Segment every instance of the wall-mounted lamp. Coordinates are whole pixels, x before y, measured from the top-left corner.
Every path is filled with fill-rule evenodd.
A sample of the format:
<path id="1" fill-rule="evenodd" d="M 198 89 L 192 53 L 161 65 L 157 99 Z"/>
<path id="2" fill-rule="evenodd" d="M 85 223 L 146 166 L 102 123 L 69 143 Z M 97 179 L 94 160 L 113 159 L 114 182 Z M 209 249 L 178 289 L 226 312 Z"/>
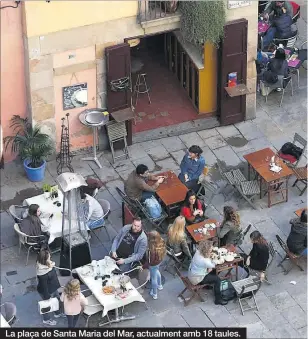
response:
<path id="1" fill-rule="evenodd" d="M 21 2 L 22 1 L 15 1 L 16 5 L 16 6 L 9 5 L 7 6 L 0 7 L 0 9 L 11 8 L 18 8 L 18 7 Z"/>

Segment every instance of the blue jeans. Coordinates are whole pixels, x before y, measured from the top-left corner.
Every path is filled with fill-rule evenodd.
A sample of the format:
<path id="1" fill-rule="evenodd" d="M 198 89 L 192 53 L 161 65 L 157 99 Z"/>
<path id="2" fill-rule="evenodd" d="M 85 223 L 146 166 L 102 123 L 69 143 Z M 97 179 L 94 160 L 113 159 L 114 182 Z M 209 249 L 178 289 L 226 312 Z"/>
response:
<path id="1" fill-rule="evenodd" d="M 149 269 L 150 273 L 151 287 L 153 291 L 153 294 L 157 294 L 157 288 L 162 285 L 161 279 L 161 275 L 159 269 L 160 264 L 155 266 L 150 266 Z"/>
<path id="2" fill-rule="evenodd" d="M 307 248 L 300 254 L 306 256 L 307 256 L 307 252 L 308 254 L 307 249 Z"/>
<path id="3" fill-rule="evenodd" d="M 78 315 L 66 315 L 68 322 L 68 328 L 75 328 L 80 315 L 81 314 L 76 314 Z"/>
<path id="4" fill-rule="evenodd" d="M 149 191 L 143 191 L 142 193 L 141 202 L 143 202 L 148 199 L 154 196 L 154 193 Z"/>
<path id="5" fill-rule="evenodd" d="M 275 36 L 276 32 L 276 28 L 274 27 L 270 27 L 263 38 L 263 47 L 264 49 L 268 48 L 268 47 L 273 40 Z"/>
<path id="6" fill-rule="evenodd" d="M 102 219 L 95 220 L 91 220 L 87 221 L 87 226 L 92 230 L 98 227 L 104 226 L 105 222 L 104 218 L 100 218 Z"/>

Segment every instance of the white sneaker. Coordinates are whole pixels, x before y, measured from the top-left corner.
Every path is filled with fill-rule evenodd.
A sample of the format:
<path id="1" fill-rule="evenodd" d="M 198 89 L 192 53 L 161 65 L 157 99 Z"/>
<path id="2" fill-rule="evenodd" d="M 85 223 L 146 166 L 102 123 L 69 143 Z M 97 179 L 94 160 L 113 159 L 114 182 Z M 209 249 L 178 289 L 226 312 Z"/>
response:
<path id="1" fill-rule="evenodd" d="M 54 320 L 48 320 L 44 321 L 43 319 L 43 323 L 51 326 L 54 326 L 58 323 Z"/>
<path id="2" fill-rule="evenodd" d="M 154 300 L 157 300 L 158 296 L 157 298 L 157 294 L 154 294 L 153 290 L 150 290 L 150 294 Z"/>
<path id="3" fill-rule="evenodd" d="M 159 285 L 157 288 L 159 289 L 157 290 L 163 290 L 163 285 Z"/>
<path id="4" fill-rule="evenodd" d="M 59 313 L 61 314 L 54 314 L 55 319 L 56 318 L 61 318 L 59 317 L 66 318 L 66 315 L 63 313 Z"/>

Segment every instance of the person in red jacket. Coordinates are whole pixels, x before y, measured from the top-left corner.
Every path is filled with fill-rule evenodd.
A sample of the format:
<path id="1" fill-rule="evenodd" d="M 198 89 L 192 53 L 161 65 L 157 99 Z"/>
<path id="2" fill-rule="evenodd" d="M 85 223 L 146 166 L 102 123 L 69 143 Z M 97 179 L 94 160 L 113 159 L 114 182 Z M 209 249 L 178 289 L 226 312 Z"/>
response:
<path id="1" fill-rule="evenodd" d="M 205 219 L 204 212 L 204 207 L 202 203 L 199 199 L 197 199 L 196 195 L 193 190 L 189 190 L 186 195 L 184 203 L 182 208 L 181 209 L 181 215 L 185 217 L 187 223 L 191 224 L 199 222 L 204 220 Z"/>

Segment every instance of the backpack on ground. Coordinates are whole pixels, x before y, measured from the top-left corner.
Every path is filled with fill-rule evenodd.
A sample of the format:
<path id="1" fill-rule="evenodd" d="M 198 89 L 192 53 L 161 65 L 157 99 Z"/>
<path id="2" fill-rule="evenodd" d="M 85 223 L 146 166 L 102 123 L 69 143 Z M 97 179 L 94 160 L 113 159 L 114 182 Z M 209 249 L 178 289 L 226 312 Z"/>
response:
<path id="1" fill-rule="evenodd" d="M 235 290 L 229 279 L 223 279 L 225 280 L 221 280 L 220 288 L 221 294 L 221 298 L 224 300 L 229 301 L 235 299 L 237 295 Z"/>
<path id="2" fill-rule="evenodd" d="M 162 208 L 161 206 L 155 197 L 151 197 L 151 198 L 146 199 L 144 203 L 145 206 L 147 211 L 151 217 L 151 218 L 155 219 L 159 218 L 162 214 Z"/>

